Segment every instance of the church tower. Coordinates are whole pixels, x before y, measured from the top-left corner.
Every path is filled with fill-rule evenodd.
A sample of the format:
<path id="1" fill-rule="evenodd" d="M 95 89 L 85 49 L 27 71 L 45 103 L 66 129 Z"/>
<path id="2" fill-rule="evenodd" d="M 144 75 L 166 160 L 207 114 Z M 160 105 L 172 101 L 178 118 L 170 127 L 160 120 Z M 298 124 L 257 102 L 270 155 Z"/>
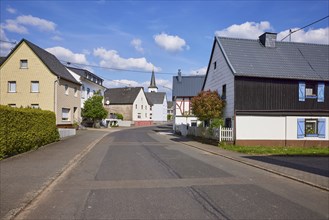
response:
<path id="1" fill-rule="evenodd" d="M 148 88 L 148 92 L 157 92 L 158 88 L 156 85 L 155 78 L 154 69 L 153 67 L 152 74 L 150 84 Z"/>

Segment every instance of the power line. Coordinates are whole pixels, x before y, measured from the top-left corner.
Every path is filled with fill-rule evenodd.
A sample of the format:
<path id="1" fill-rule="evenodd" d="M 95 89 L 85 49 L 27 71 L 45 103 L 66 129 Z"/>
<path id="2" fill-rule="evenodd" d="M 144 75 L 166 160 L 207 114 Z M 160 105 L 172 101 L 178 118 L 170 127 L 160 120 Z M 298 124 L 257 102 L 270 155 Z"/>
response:
<path id="1" fill-rule="evenodd" d="M 13 44 L 17 44 L 17 42 L 16 41 L 12 41 L 0 40 L 0 42 L 8 43 Z"/>
<path id="2" fill-rule="evenodd" d="M 326 16 L 322 18 L 307 25 L 303 27 L 293 31 L 292 32 L 290 28 L 289 32 L 290 30 L 290 33 L 282 39 L 280 40 L 282 41 L 293 34 L 294 33 L 303 29 L 310 26 L 323 20 L 329 17 L 329 15 L 327 16 Z"/>
<path id="3" fill-rule="evenodd" d="M 145 73 L 149 74 L 151 72 L 149 71 L 136 70 L 128 69 L 117 68 L 105 67 L 97 65 L 84 64 L 74 63 L 68 61 L 60 60 L 60 61 L 65 63 L 69 65 L 74 64 L 72 65 L 86 66 L 96 68 L 106 69 L 111 70 L 121 71 L 132 72 Z M 170 75 L 176 75 L 176 73 L 162 72 L 157 72 L 157 74 Z"/>

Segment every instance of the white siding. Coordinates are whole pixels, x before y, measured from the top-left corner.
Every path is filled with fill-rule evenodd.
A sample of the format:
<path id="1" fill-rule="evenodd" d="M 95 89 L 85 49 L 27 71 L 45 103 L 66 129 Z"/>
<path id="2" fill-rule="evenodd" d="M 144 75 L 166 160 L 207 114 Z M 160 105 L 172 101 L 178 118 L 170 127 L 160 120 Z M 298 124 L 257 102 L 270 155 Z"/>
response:
<path id="1" fill-rule="evenodd" d="M 141 89 L 134 102 L 132 107 L 133 121 L 149 121 L 150 119 L 150 107 L 147 101 L 144 91 Z M 139 119 L 138 117 L 139 113 L 141 117 Z M 136 108 L 137 105 L 137 110 Z"/>
<path id="2" fill-rule="evenodd" d="M 224 111 L 223 118 L 232 118 L 234 115 L 234 77 L 233 73 L 224 57 L 222 52 L 219 47 L 218 43 L 216 43 L 210 64 L 209 70 L 208 71 L 208 75 L 205 84 L 204 91 L 209 90 L 213 91 L 217 90 L 220 96 L 222 95 L 222 86 L 226 84 L 226 105 Z M 216 69 L 214 69 L 214 62 L 218 63 Z"/>
<path id="3" fill-rule="evenodd" d="M 239 140 L 329 140 L 329 117 L 323 117 L 285 116 L 280 116 L 276 117 L 272 116 L 236 116 L 236 139 Z M 325 118 L 326 120 L 326 138 L 310 137 L 305 137 L 301 139 L 297 138 L 297 118 L 310 118 L 314 119 Z"/>
<path id="4" fill-rule="evenodd" d="M 167 100 L 165 95 L 164 100 L 164 102 L 160 104 L 154 104 L 152 107 L 152 120 L 155 121 L 164 122 L 162 121 L 167 121 Z"/>

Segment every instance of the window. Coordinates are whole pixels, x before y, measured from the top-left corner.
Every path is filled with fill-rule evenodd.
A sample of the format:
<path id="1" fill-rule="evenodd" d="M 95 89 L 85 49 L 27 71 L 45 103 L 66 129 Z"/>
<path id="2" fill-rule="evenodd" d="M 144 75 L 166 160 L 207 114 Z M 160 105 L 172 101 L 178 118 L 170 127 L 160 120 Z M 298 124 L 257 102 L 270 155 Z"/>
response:
<path id="1" fill-rule="evenodd" d="M 31 92 L 34 93 L 38 93 L 39 91 L 39 81 L 31 81 Z"/>
<path id="2" fill-rule="evenodd" d="M 141 116 L 141 112 L 140 114 L 139 112 L 137 118 L 139 118 L 140 120 Z"/>
<path id="3" fill-rule="evenodd" d="M 31 104 L 31 108 L 38 109 L 39 108 L 39 104 Z"/>
<path id="4" fill-rule="evenodd" d="M 75 88 L 74 86 L 74 96 L 77 97 L 78 92 L 76 91 L 78 91 L 76 86 Z"/>
<path id="5" fill-rule="evenodd" d="M 68 95 L 69 93 L 69 88 L 67 84 L 65 84 L 65 94 Z"/>
<path id="6" fill-rule="evenodd" d="M 221 98 L 224 100 L 226 100 L 226 85 L 225 83 L 222 87 L 222 94 Z"/>
<path id="7" fill-rule="evenodd" d="M 217 62 L 215 60 L 214 65 L 214 69 L 218 68 L 217 67 Z"/>
<path id="8" fill-rule="evenodd" d="M 68 108 L 62 108 L 62 121 L 69 121 L 70 109 Z"/>
<path id="9" fill-rule="evenodd" d="M 89 97 L 90 93 L 90 88 L 87 88 L 87 99 Z"/>
<path id="10" fill-rule="evenodd" d="M 191 120 L 191 127 L 197 127 L 197 121 L 195 120 Z"/>
<path id="11" fill-rule="evenodd" d="M 8 84 L 8 92 L 11 93 L 16 93 L 16 81 L 9 81 Z"/>
<path id="12" fill-rule="evenodd" d="M 147 113 L 145 113 L 145 118 L 147 118 Z"/>
<path id="13" fill-rule="evenodd" d="M 225 121 L 225 127 L 231 128 L 232 126 L 232 119 L 230 118 L 226 118 Z"/>
<path id="14" fill-rule="evenodd" d="M 141 109 L 143 109 L 143 105 L 141 105 Z"/>
<path id="15" fill-rule="evenodd" d="M 9 107 L 14 107 L 15 109 L 16 105 L 17 104 L 8 104 Z"/>
<path id="16" fill-rule="evenodd" d="M 325 84 L 320 82 L 319 83 L 313 82 L 306 82 L 308 83 L 303 82 L 299 82 L 299 101 L 305 101 L 305 99 L 317 99 L 317 102 L 324 102 L 324 94 Z"/>
<path id="17" fill-rule="evenodd" d="M 85 88 L 83 84 L 82 87 L 82 91 L 81 96 L 84 100 L 85 96 Z"/>
<path id="18" fill-rule="evenodd" d="M 135 109 L 137 109 L 138 105 L 137 107 L 137 103 L 135 106 Z"/>
<path id="19" fill-rule="evenodd" d="M 312 137 L 314 137 L 325 138 L 326 124 L 326 119 L 322 118 L 314 119 L 310 118 L 306 119 L 302 118 L 298 118 L 297 121 L 297 138 Z"/>
<path id="20" fill-rule="evenodd" d="M 21 69 L 25 69 L 28 68 L 28 63 L 27 59 L 21 59 L 20 62 L 20 67 Z"/>

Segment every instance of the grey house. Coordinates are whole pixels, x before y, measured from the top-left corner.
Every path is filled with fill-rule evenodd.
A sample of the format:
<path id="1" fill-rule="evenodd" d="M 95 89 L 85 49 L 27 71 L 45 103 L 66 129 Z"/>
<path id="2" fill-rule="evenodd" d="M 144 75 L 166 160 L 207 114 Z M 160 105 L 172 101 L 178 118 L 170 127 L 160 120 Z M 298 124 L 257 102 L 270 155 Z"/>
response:
<path id="1" fill-rule="evenodd" d="M 206 75 L 202 90 L 216 90 L 226 101 L 224 112 L 226 126 L 234 128 L 236 144 L 241 145 L 275 145 L 288 146 L 292 145 L 307 146 L 329 146 L 329 57 L 329 45 L 288 42 L 276 41 L 276 33 L 265 33 L 255 40 L 220 37 L 215 37 Z"/>

